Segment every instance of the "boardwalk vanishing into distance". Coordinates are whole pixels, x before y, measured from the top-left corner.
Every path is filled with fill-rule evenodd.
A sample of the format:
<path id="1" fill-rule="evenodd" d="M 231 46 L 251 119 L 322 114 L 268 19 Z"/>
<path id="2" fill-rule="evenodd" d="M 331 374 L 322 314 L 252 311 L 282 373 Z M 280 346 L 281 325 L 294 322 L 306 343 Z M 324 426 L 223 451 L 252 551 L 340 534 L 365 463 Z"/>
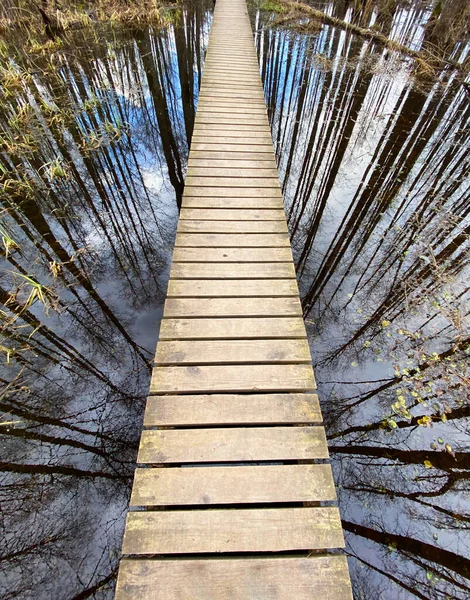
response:
<path id="1" fill-rule="evenodd" d="M 167 297 L 144 422 L 138 461 L 125 533 L 116 594 L 117 600 L 312 600 L 352 600 L 347 561 L 339 550 L 344 544 L 328 452 L 302 314 L 262 86 L 245 0 L 217 0 L 204 72 Z"/>

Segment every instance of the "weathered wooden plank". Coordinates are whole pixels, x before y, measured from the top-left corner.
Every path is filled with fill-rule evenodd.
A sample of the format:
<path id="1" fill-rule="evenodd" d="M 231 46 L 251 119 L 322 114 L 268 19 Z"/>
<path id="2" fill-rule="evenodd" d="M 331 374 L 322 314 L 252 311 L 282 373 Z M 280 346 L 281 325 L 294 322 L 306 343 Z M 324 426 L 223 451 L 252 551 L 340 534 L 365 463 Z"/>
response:
<path id="1" fill-rule="evenodd" d="M 240 298 L 220 297 L 216 298 L 210 297 L 200 297 L 196 300 L 192 297 L 170 297 L 165 301 L 165 317 L 206 317 L 267 316 L 271 317 L 282 316 L 301 316 L 302 312 L 299 299 L 295 296 L 271 298 L 273 297 L 256 298 L 244 297 L 241 303 Z"/>
<path id="2" fill-rule="evenodd" d="M 267 198 L 276 198 L 282 201 L 282 197 L 279 186 L 270 188 L 260 187 L 242 188 L 244 187 L 232 187 L 232 188 L 213 186 L 215 187 L 193 186 L 186 184 L 185 189 L 185 197 L 204 197 L 208 198 L 212 197 L 223 198 L 235 198 L 239 199 L 244 198 L 252 198 L 256 199 Z"/>
<path id="3" fill-rule="evenodd" d="M 346 557 L 339 555 L 324 556 L 275 558 L 257 558 L 189 560 L 134 560 L 126 559 L 122 561 L 117 584 L 116 600 L 213 600 L 311 600 L 317 598 L 325 600 L 353 600 Z"/>
<path id="4" fill-rule="evenodd" d="M 287 233 L 287 226 L 285 221 L 239 221 L 231 220 L 223 221 L 209 220 L 205 221 L 193 220 L 180 220 L 178 227 L 178 233 L 229 233 L 233 234 L 260 233 L 264 234 L 269 233 Z"/>
<path id="5" fill-rule="evenodd" d="M 239 425 L 322 424 L 322 417 L 317 394 L 294 393 L 282 394 L 220 394 L 198 395 L 158 396 L 149 396 L 147 400 L 144 422 L 144 426 L 148 427 L 163 426 L 190 426 Z"/>
<path id="6" fill-rule="evenodd" d="M 278 365 L 264 364 L 262 365 L 239 365 L 221 366 L 206 365 L 195 367 L 155 367 L 152 374 L 150 394 L 166 393 L 170 394 L 224 392 L 291 392 L 313 391 L 316 387 L 311 365 L 300 364 L 296 365 L 286 364 Z"/>
<path id="7" fill-rule="evenodd" d="M 263 279 L 251 280 L 245 279 L 243 280 L 170 280 L 168 288 L 167 297 L 172 298 L 176 297 L 183 298 L 216 298 L 227 297 L 238 298 L 239 305 L 246 305 L 246 298 L 258 296 L 263 299 L 258 302 L 265 302 L 267 298 L 271 298 L 287 296 L 298 297 L 298 290 L 296 280 L 292 279 Z"/>
<path id="8" fill-rule="evenodd" d="M 307 340 L 303 339 L 272 339 L 190 340 L 176 340 L 170 341 L 160 340 L 156 349 L 155 363 L 160 366 L 179 365 L 250 363 L 256 364 L 271 363 L 302 363 L 309 364 L 311 360 L 310 352 Z"/>
<path id="9" fill-rule="evenodd" d="M 247 462 L 293 460 L 308 460 L 329 458 L 324 427 L 308 426 L 274 427 L 249 427 L 165 430 L 143 430 L 137 461 L 142 464 L 172 464 L 236 462 Z"/>
<path id="10" fill-rule="evenodd" d="M 241 247 L 282 247 L 280 246 L 290 247 L 289 238 L 287 234 L 278 233 L 274 234 L 217 234 L 177 233 L 176 240 L 176 246 L 187 247 L 223 247 L 230 246 L 234 248 Z"/>
<path id="11" fill-rule="evenodd" d="M 250 262 L 288 262 L 292 261 L 291 251 L 288 247 L 272 248 L 189 248 L 175 247 L 173 254 L 173 263 L 184 262 L 182 263 L 205 262 L 209 263 L 216 262 L 228 263 L 233 262 L 237 263 Z"/>
<path id="12" fill-rule="evenodd" d="M 327 501 L 336 500 L 334 484 L 330 465 L 299 465 L 263 466 L 243 466 L 179 468 L 166 468 L 136 469 L 130 506 L 201 505 Z"/>
<path id="13" fill-rule="evenodd" d="M 188 164 L 188 168 L 214 168 L 218 169 L 220 168 L 256 170 L 269 169 L 275 169 L 277 174 L 277 169 L 275 161 L 272 157 L 268 160 L 257 160 L 253 159 L 249 160 L 242 160 L 235 158 L 201 158 L 196 156 L 194 157 L 190 157 Z"/>
<path id="14" fill-rule="evenodd" d="M 187 176 L 190 177 L 207 177 L 240 178 L 250 178 L 254 177 L 261 178 L 274 178 L 277 182 L 279 181 L 277 169 L 272 167 L 268 168 L 251 167 L 245 168 L 240 166 L 220 167 L 214 165 L 210 166 L 189 166 Z"/>
<path id="15" fill-rule="evenodd" d="M 207 221 L 211 220 L 222 221 L 280 221 L 285 222 L 285 214 L 282 207 L 276 210 L 256 209 L 201 209 L 183 208 L 180 213 L 180 221 L 185 220 L 198 220 Z"/>
<path id="16" fill-rule="evenodd" d="M 230 130 L 224 131 L 220 131 L 212 129 L 200 129 L 194 131 L 192 142 L 203 142 L 207 141 L 209 143 L 213 142 L 219 144 L 223 143 L 235 145 L 254 145 L 259 144 L 272 145 L 271 134 L 262 130 L 258 131 Z"/>
<path id="17" fill-rule="evenodd" d="M 270 279 L 295 278 L 295 272 L 293 263 L 211 263 L 201 262 L 203 263 L 173 263 L 170 276 L 173 279 L 254 279 Z"/>
<path id="18" fill-rule="evenodd" d="M 183 207 L 186 208 L 241 209 L 258 209 L 262 210 L 269 209 L 284 209 L 283 204 L 280 198 L 262 198 L 226 197 L 224 198 L 199 196 L 193 197 L 186 194 L 183 198 Z"/>
<path id="19" fill-rule="evenodd" d="M 266 105 L 264 100 L 228 98 L 206 96 L 198 99 L 198 106 L 205 107 L 237 107 L 252 110 L 260 110 L 266 115 Z"/>
<path id="20" fill-rule="evenodd" d="M 306 334 L 303 319 L 299 317 L 275 317 L 271 318 L 247 317 L 238 317 L 234 318 L 164 318 L 161 323 L 159 339 L 165 340 L 230 339 L 274 338 L 278 339 L 287 338 L 305 338 Z"/>
<path id="21" fill-rule="evenodd" d="M 213 87 L 221 87 L 251 92 L 252 91 L 260 92 L 259 82 L 255 80 L 253 81 L 244 77 L 222 77 L 216 73 L 206 73 L 202 83 L 205 89 Z"/>
<path id="22" fill-rule="evenodd" d="M 200 140 L 193 138 L 191 144 L 191 150 L 200 151 L 221 152 L 230 153 L 233 158 L 234 153 L 261 153 L 265 154 L 272 151 L 272 142 L 266 142 L 260 143 L 256 140 L 252 143 L 231 143 L 226 140 L 222 141 L 213 139 L 207 142 L 207 138 Z"/>
<path id="23" fill-rule="evenodd" d="M 241 188 L 279 188 L 279 179 L 274 177 L 259 178 L 255 177 L 247 177 L 243 178 L 231 177 L 188 176 L 186 180 L 188 186 L 199 187 L 209 187 L 214 188 L 218 187 Z"/>
<path id="24" fill-rule="evenodd" d="M 271 131 L 267 122 L 263 120 L 263 123 L 259 124 L 243 124 L 239 118 L 237 121 L 230 124 L 224 123 L 203 123 L 199 122 L 195 129 L 194 134 L 197 135 L 222 135 L 234 137 L 236 136 L 241 137 L 246 135 L 265 136 L 271 139 Z"/>
<path id="25" fill-rule="evenodd" d="M 198 114 L 202 116 L 207 115 L 220 115 L 220 117 L 225 117 L 225 115 L 231 115 L 235 118 L 239 118 L 239 116 L 248 117 L 246 118 L 255 117 L 259 118 L 267 116 L 264 107 L 260 106 L 241 105 L 236 103 L 228 104 L 223 102 L 219 103 L 207 103 L 202 101 L 198 108 Z"/>
<path id="26" fill-rule="evenodd" d="M 229 552 L 249 552 L 305 550 L 343 547 L 344 543 L 338 509 L 333 507 L 301 508 L 233 510 L 166 511 L 132 512 L 128 515 L 123 544 L 123 553 L 136 555 L 155 554 Z"/>
<path id="27" fill-rule="evenodd" d="M 199 117 L 196 121 L 196 129 L 197 127 L 200 131 L 204 125 L 220 125 L 224 127 L 234 121 L 234 115 L 228 112 L 224 113 L 216 112 L 200 112 Z M 247 114 L 237 116 L 237 123 L 244 127 L 254 126 L 261 127 L 268 129 L 267 117 L 263 115 L 255 116 L 257 115 L 245 115 Z"/>
<path id="28" fill-rule="evenodd" d="M 200 97 L 204 98 L 208 96 L 212 97 L 235 98 L 258 100 L 264 100 L 263 92 L 254 90 L 255 91 L 246 91 L 237 89 L 235 85 L 232 89 L 231 87 L 219 85 L 213 85 L 209 86 L 205 86 L 201 91 Z"/>

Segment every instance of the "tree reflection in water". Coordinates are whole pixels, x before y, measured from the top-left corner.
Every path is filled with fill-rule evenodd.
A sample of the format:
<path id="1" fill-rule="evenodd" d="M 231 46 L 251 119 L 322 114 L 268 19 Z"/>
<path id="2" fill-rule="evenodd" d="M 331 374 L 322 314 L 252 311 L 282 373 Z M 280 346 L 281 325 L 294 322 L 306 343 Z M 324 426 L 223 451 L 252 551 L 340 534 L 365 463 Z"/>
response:
<path id="1" fill-rule="evenodd" d="M 356 599 L 468 598 L 470 594 L 469 486 L 469 356 L 468 296 L 470 213 L 469 166 L 470 106 L 468 93 L 454 71 L 441 72 L 434 81 L 417 81 L 412 62 L 346 32 L 326 25 L 312 36 L 276 28 L 269 13 L 251 11 L 276 149 L 304 308 L 337 483 Z M 404 44 L 422 39 L 428 13 L 402 7 L 380 23 L 382 30 Z M 345 3 L 329 3 L 333 16 L 365 24 L 372 15 L 352 14 Z"/>
<path id="2" fill-rule="evenodd" d="M 188 151 L 213 3 L 192 2 L 174 12 L 174 24 L 162 30 L 91 29 L 71 33 L 53 53 L 28 52 L 28 42 L 10 47 L 11 56 L 0 59 L 3 88 L 0 109 L 0 151 L 3 257 L 0 292 L 4 310 L 2 314 L 3 389 L 0 400 L 2 444 L 1 483 L 2 540 L 0 546 L 4 574 L 0 589 L 1 598 L 72 598 L 111 597 L 115 578 L 150 369 L 167 280 L 169 260 L 182 193 Z"/>

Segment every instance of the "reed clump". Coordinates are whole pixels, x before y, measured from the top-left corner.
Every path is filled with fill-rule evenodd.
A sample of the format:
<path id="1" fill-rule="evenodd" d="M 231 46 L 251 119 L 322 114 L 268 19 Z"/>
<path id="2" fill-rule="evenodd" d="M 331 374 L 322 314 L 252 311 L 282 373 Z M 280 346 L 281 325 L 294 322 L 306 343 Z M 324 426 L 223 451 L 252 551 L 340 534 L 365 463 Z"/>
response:
<path id="1" fill-rule="evenodd" d="M 6 32 L 15 28 L 27 29 L 31 33 L 45 31 L 51 41 L 65 31 L 89 26 L 100 22 L 146 24 L 161 26 L 165 25 L 165 15 L 158 0 L 133 0 L 129 3 L 125 0 L 89 0 L 84 2 L 59 0 L 43 0 L 39 2 L 32 0 L 5 0 L 0 9 L 0 32 Z M 46 51 L 43 47 L 39 46 L 32 51 L 41 52 Z"/>

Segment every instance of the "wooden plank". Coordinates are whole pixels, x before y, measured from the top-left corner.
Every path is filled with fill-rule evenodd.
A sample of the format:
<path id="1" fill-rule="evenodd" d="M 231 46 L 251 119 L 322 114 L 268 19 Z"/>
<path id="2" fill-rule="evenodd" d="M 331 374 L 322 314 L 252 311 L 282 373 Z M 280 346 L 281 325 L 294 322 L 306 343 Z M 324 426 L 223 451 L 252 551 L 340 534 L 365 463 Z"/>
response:
<path id="1" fill-rule="evenodd" d="M 301 508 L 230 510 L 160 511 L 132 512 L 128 515 L 123 544 L 123 553 L 134 555 L 188 553 L 288 551 L 303 549 L 307 550 L 343 547 L 344 543 L 338 509 L 334 507 L 322 507 L 320 508 Z"/>
<path id="2" fill-rule="evenodd" d="M 185 189 L 185 196 L 198 197 L 239 198 L 252 198 L 256 199 L 267 198 L 277 198 L 282 201 L 282 197 L 279 186 L 271 188 L 260 187 L 242 188 L 213 187 L 209 188 L 202 186 L 193 186 L 186 184 Z"/>
<path id="3" fill-rule="evenodd" d="M 196 120 L 196 126 L 199 130 L 199 126 L 210 125 L 220 125 L 224 127 L 232 123 L 234 119 L 234 115 L 228 112 L 224 113 L 216 112 L 210 112 L 198 112 L 199 116 Z M 265 115 L 248 115 L 244 114 L 237 117 L 237 123 L 244 127 L 255 126 L 262 127 L 267 131 L 269 126 Z"/>
<path id="4" fill-rule="evenodd" d="M 240 166 L 220 167 L 214 165 L 210 166 L 189 166 L 187 176 L 190 177 L 212 177 L 235 178 L 250 178 L 254 177 L 261 178 L 274 178 L 278 183 L 278 173 L 276 168 L 264 168 L 252 167 L 244 168 Z"/>
<path id="5" fill-rule="evenodd" d="M 188 164 L 189 168 L 223 168 L 256 170 L 263 169 L 275 169 L 277 174 L 277 169 L 275 161 L 272 157 L 268 160 L 244 160 L 228 158 L 201 158 L 197 157 L 190 157 Z"/>
<path id="6" fill-rule="evenodd" d="M 274 427 L 250 427 L 162 430 L 143 430 L 137 461 L 142 464 L 168 464 L 238 462 L 275 461 L 288 460 L 308 460 L 329 458 L 324 427 L 312 426 Z"/>
<path id="7" fill-rule="evenodd" d="M 150 394 L 169 393 L 167 394 L 226 392 L 234 393 L 243 392 L 294 392 L 313 391 L 316 387 L 313 370 L 310 365 L 300 364 L 294 365 L 288 364 L 276 365 L 264 364 L 262 365 L 232 365 L 228 366 L 206 365 L 195 367 L 155 367 L 153 370 L 150 389 Z"/>
<path id="8" fill-rule="evenodd" d="M 243 178 L 231 177 L 211 177 L 207 176 L 203 177 L 198 177 L 188 176 L 186 180 L 186 186 L 203 187 L 210 187 L 214 188 L 218 187 L 241 188 L 279 188 L 279 178 L 267 178 L 247 177 Z"/>
<path id="9" fill-rule="evenodd" d="M 283 210 L 283 202 L 278 198 L 258 198 L 228 197 L 224 198 L 205 196 L 193 197 L 186 194 L 183 198 L 183 207 L 186 208 L 241 209 L 254 209 L 258 210 L 273 209 L 279 209 Z"/>
<path id="10" fill-rule="evenodd" d="M 330 465 L 241 466 L 180 468 L 136 469 L 130 505 L 135 506 L 198 505 L 307 502 L 320 501 L 332 501 L 337 499 Z"/>
<path id="11" fill-rule="evenodd" d="M 256 141 L 250 144 L 236 143 L 238 144 L 231 143 L 226 140 L 222 141 L 220 139 L 216 141 L 213 138 L 211 142 L 206 140 L 208 139 L 200 140 L 193 138 L 191 142 L 191 150 L 201 151 L 220 152 L 230 153 L 231 157 L 233 157 L 234 153 L 263 153 L 263 154 L 272 152 L 272 142 L 263 142 L 262 144 Z"/>
<path id="12" fill-rule="evenodd" d="M 185 220 L 200 220 L 207 221 L 211 220 L 222 221 L 280 221 L 285 222 L 285 214 L 282 207 L 275 210 L 257 209 L 202 209 L 200 208 L 196 209 L 183 207 L 180 213 L 180 221 Z"/>
<path id="13" fill-rule="evenodd" d="M 173 263 L 170 276 L 173 279 L 279 279 L 288 279 L 295 278 L 295 272 L 293 263 L 203 263 Z"/>
<path id="14" fill-rule="evenodd" d="M 204 97 L 200 97 L 198 101 L 198 106 L 205 107 L 237 107 L 252 110 L 260 110 L 265 114 L 267 114 L 265 101 L 260 99 L 244 99 L 217 97 L 206 96 Z"/>
<path id="15" fill-rule="evenodd" d="M 193 150 L 190 156 L 190 161 L 199 160 L 214 160 L 229 161 L 236 164 L 240 161 L 270 161 L 268 162 L 274 161 L 272 153 L 267 151 L 261 152 L 257 152 L 251 151 L 231 153 L 224 151 L 202 150 L 201 151 Z"/>
<path id="16" fill-rule="evenodd" d="M 176 240 L 176 246 L 187 247 L 223 247 L 230 246 L 234 248 L 243 247 L 282 247 L 280 246 L 290 247 L 289 238 L 287 234 L 215 234 L 177 233 Z"/>
<path id="17" fill-rule="evenodd" d="M 122 561 L 117 583 L 116 600 L 213 600 L 311 600 L 317 598 L 325 600 L 353 600 L 346 557 L 339 555 L 277 558 L 250 558 L 190 560 L 134 560 L 126 559 Z"/>
<path id="18" fill-rule="evenodd" d="M 287 226 L 285 221 L 237 221 L 231 220 L 223 221 L 209 220 L 205 221 L 193 220 L 180 220 L 178 227 L 178 232 L 182 234 L 185 233 L 224 233 L 238 234 L 251 233 L 287 233 Z"/>
<path id="19" fill-rule="evenodd" d="M 302 317 L 276 317 L 272 318 L 266 317 L 237 317 L 235 318 L 164 318 L 161 323 L 159 338 L 161 340 L 233 339 L 273 338 L 277 339 L 288 338 L 306 338 L 304 323 Z"/>
<path id="20" fill-rule="evenodd" d="M 214 135 L 225 135 L 242 137 L 246 135 L 265 136 L 271 140 L 271 131 L 267 121 L 263 119 L 262 124 L 244 124 L 240 118 L 234 123 L 229 124 L 227 123 L 203 123 L 199 122 L 195 129 L 195 135 L 203 135 L 207 134 Z"/>
<path id="21" fill-rule="evenodd" d="M 202 82 L 203 89 L 207 89 L 213 87 L 226 87 L 232 89 L 251 92 L 252 91 L 260 92 L 260 86 L 259 81 L 251 80 L 251 78 L 241 77 L 221 77 L 219 74 L 206 72 Z"/>
<path id="22" fill-rule="evenodd" d="M 250 280 L 246 279 L 243 280 L 170 280 L 168 288 L 167 297 L 172 298 L 176 297 L 183 298 L 205 298 L 227 297 L 238 298 L 238 302 L 241 306 L 246 304 L 245 298 L 257 296 L 264 299 L 257 302 L 266 302 L 265 298 L 271 298 L 287 296 L 298 297 L 298 290 L 296 280 L 292 279 L 286 279 Z"/>
<path id="23" fill-rule="evenodd" d="M 265 145 L 272 148 L 272 140 L 270 134 L 262 131 L 258 132 L 238 131 L 224 131 L 222 136 L 220 131 L 210 130 L 195 130 L 193 135 L 192 142 L 226 144 L 235 146 L 250 145 Z"/>
<path id="24" fill-rule="evenodd" d="M 182 365 L 248 363 L 258 364 L 269 363 L 302 363 L 309 364 L 311 360 L 310 352 L 307 340 L 303 339 L 271 339 L 199 340 L 176 340 L 170 341 L 160 340 L 156 349 L 155 363 L 160 366 L 169 365 Z"/>
<path id="25" fill-rule="evenodd" d="M 301 316 L 302 312 L 299 299 L 295 296 L 290 297 L 264 298 L 255 298 L 245 297 L 241 303 L 239 298 L 223 297 L 199 297 L 196 302 L 193 297 L 170 297 L 165 301 L 165 317 L 231 317 L 241 316 L 245 317 L 264 316 L 272 317 L 281 316 Z"/>
<path id="26" fill-rule="evenodd" d="M 317 394 L 290 393 L 288 394 L 226 394 L 161 396 L 148 396 L 144 419 L 144 426 L 148 427 L 163 426 L 208 426 L 232 424 L 237 425 L 321 424 L 322 418 Z"/>
<path id="27" fill-rule="evenodd" d="M 228 263 L 233 262 L 237 263 L 248 262 L 288 262 L 292 261 L 291 249 L 286 247 L 272 248 L 189 248 L 175 247 L 173 254 L 173 263 L 184 262 L 182 263 L 203 262 L 209 263 L 216 262 Z"/>
<path id="28" fill-rule="evenodd" d="M 248 117 L 266 117 L 266 112 L 263 106 L 249 106 L 251 105 L 242 106 L 238 104 L 234 104 L 231 106 L 226 103 L 207 103 L 202 100 L 198 108 L 198 114 L 203 115 L 216 115 L 225 116 L 225 114 L 234 115 L 240 115 Z"/>

